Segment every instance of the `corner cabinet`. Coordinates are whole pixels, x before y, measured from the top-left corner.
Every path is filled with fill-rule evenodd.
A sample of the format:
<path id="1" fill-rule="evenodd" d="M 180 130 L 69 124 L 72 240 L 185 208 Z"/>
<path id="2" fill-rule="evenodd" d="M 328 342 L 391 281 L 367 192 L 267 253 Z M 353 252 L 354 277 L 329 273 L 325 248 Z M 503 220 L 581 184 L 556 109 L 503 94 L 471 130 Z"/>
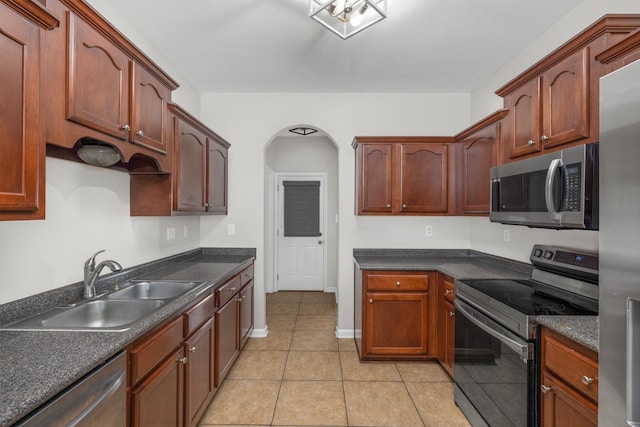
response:
<path id="1" fill-rule="evenodd" d="M 455 200 L 451 193 L 453 189 L 449 182 L 449 177 L 455 168 L 451 146 L 454 138 L 444 137 L 356 137 L 352 145 L 356 151 L 356 210 L 358 215 L 445 215 L 453 213 L 451 202 Z"/>
<path id="2" fill-rule="evenodd" d="M 0 1 L 0 59 L 2 57 L 0 87 L 2 101 L 0 108 L 0 220 L 44 219 L 45 210 L 45 142 L 43 128 L 41 124 L 41 76 L 45 74 L 42 65 L 44 61 L 44 31 L 53 29 L 59 25 L 58 20 L 43 7 L 28 0 Z"/>
<path id="3" fill-rule="evenodd" d="M 541 427 L 578 426 L 598 426 L 598 358 L 597 353 L 543 326 L 541 337 L 542 347 L 541 405 Z"/>
<path id="4" fill-rule="evenodd" d="M 457 189 L 458 203 L 459 208 L 464 215 L 488 215 L 490 210 L 490 168 L 498 165 L 502 122 L 507 115 L 508 110 L 502 109 L 487 117 L 459 134 L 455 137 L 459 152 L 458 161 L 458 174 L 460 183 Z"/>
<path id="5" fill-rule="evenodd" d="M 361 301 L 361 308 L 355 311 L 363 317 L 355 322 L 361 325 L 361 339 L 356 339 L 356 344 L 361 360 L 422 360 L 436 357 L 435 322 L 435 297 L 431 295 L 436 285 L 431 278 L 434 273 L 395 271 L 376 271 L 366 270 L 361 272 L 361 295 L 356 296 L 356 301 Z"/>
<path id="6" fill-rule="evenodd" d="M 195 214 L 199 215 L 210 214 L 227 214 L 228 188 L 228 151 L 230 144 L 179 106 L 171 103 L 168 105 L 170 122 L 169 131 L 172 143 L 174 164 L 172 174 L 164 175 L 131 172 L 131 215 L 137 216 L 154 215 L 162 216 Z"/>

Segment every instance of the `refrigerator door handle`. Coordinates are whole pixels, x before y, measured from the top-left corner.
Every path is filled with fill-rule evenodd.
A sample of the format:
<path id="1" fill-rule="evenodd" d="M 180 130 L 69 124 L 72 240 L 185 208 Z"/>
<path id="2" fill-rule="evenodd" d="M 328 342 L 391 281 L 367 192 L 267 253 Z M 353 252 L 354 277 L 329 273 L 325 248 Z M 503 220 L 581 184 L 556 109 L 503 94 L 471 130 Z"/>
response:
<path id="1" fill-rule="evenodd" d="M 640 426 L 640 367 L 637 361 L 640 356 L 640 301 L 632 298 L 627 298 L 627 351 L 626 368 L 627 372 L 626 397 L 627 423 L 630 426 Z"/>

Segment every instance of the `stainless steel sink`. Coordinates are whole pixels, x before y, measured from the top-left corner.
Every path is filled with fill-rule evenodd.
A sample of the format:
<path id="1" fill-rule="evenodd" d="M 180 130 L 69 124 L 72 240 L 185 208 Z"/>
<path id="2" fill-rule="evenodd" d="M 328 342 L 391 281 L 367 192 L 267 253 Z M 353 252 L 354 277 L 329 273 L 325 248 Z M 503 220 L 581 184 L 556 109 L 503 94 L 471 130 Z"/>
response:
<path id="1" fill-rule="evenodd" d="M 193 289 L 201 284 L 201 282 L 175 281 L 143 281 L 141 282 L 133 282 L 130 286 L 106 295 L 105 298 L 110 299 L 124 299 L 145 300 L 154 299 L 165 300 L 177 297 Z"/>
<path id="2" fill-rule="evenodd" d="M 23 320 L 7 326 L 3 329 L 38 330 L 77 330 L 81 331 L 94 330 L 120 331 L 128 329 L 137 321 L 162 306 L 165 302 L 161 300 L 134 300 L 92 300 L 69 307 L 62 307 L 51 310 L 40 315 Z"/>

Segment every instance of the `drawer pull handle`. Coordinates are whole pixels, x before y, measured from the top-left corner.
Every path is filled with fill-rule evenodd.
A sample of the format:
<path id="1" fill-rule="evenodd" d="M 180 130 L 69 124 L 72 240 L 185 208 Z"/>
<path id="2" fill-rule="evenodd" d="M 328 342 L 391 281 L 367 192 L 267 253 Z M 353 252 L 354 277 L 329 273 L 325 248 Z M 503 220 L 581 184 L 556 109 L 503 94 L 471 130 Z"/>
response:
<path id="1" fill-rule="evenodd" d="M 192 347 L 188 350 L 192 353 L 196 351 L 196 347 L 194 346 Z"/>
<path id="2" fill-rule="evenodd" d="M 444 292 L 445 295 L 449 295 L 453 293 L 454 291 L 448 289 L 447 288 Z"/>
<path id="3" fill-rule="evenodd" d="M 396 284 L 397 287 L 401 286 L 400 285 L 400 281 L 397 281 Z"/>
<path id="4" fill-rule="evenodd" d="M 542 384 L 540 388 L 541 388 L 542 393 L 546 394 L 547 392 L 551 391 L 551 387 L 549 386 L 545 386 L 547 385 Z"/>
<path id="5" fill-rule="evenodd" d="M 181 359 L 180 357 L 177 361 L 180 363 L 185 364 L 187 363 L 187 357 L 183 357 Z"/>
<path id="6" fill-rule="evenodd" d="M 590 385 L 593 383 L 594 379 L 585 375 L 584 374 L 581 378 L 582 383 L 588 386 L 589 385 Z"/>

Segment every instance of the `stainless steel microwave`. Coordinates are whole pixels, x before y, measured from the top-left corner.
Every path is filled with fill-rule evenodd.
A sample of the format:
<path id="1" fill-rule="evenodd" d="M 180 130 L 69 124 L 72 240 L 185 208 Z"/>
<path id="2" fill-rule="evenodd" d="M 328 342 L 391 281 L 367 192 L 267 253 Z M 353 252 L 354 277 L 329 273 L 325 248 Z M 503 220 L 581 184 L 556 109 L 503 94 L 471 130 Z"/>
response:
<path id="1" fill-rule="evenodd" d="M 565 228 L 597 230 L 599 226 L 598 215 L 598 143 L 591 143 L 491 168 L 490 173 L 491 199 L 490 222 L 559 229 Z"/>

